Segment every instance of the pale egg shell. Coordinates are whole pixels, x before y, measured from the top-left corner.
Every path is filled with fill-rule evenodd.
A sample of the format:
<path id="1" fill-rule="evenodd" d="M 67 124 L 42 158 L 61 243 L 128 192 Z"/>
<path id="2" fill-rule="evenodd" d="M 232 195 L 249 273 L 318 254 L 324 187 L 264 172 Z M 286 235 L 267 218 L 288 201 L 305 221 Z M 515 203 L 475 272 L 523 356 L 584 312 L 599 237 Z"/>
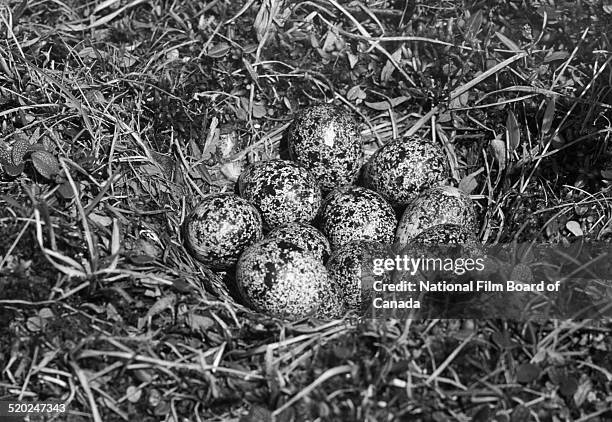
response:
<path id="1" fill-rule="evenodd" d="M 328 192 L 339 186 L 351 184 L 355 181 L 363 161 L 363 141 L 355 120 L 351 114 L 342 108 L 328 104 L 320 104 L 306 108 L 298 113 L 289 127 L 287 133 L 287 142 L 290 156 L 295 161 L 303 165 L 316 175 L 324 192 Z"/>
<path id="2" fill-rule="evenodd" d="M 191 254 L 199 261 L 213 269 L 222 270 L 228 269 L 234 265 L 245 248 L 261 239 L 263 235 L 262 221 L 257 209 L 244 199 L 232 193 L 218 193 L 206 195 L 187 217 L 183 227 L 183 231 L 186 247 Z"/>
<path id="3" fill-rule="evenodd" d="M 415 200 L 408 205 L 400 220 L 396 231 L 395 242 L 405 244 L 424 230 L 440 224 L 457 224 L 472 232 L 476 232 L 476 213 L 472 202 L 468 195 L 455 187 L 447 186 L 437 186 L 429 189 L 420 194 Z"/>
<path id="4" fill-rule="evenodd" d="M 427 139 L 415 136 L 396 139 L 388 142 L 375 152 L 365 166 L 364 175 L 365 186 L 378 192 L 395 207 L 401 208 L 413 201 L 421 192 L 430 187 L 441 184 L 449 175 L 449 165 L 445 154 L 441 147 Z"/>
<path id="5" fill-rule="evenodd" d="M 275 159 L 276 160 L 259 161 L 248 166 L 241 175 L 238 182 L 240 195 L 251 203 L 260 211 L 265 228 L 269 230 L 279 226 L 293 222 L 311 222 L 316 216 L 322 201 L 322 194 L 318 183 L 312 174 L 302 166 L 290 161 Z"/>

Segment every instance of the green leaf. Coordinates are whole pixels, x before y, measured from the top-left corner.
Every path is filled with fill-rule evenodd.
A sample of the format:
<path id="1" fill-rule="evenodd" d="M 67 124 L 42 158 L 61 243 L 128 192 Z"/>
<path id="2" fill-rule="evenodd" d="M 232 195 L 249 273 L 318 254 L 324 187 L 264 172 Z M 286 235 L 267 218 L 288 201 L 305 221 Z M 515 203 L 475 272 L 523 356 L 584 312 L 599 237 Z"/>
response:
<path id="1" fill-rule="evenodd" d="M 58 160 L 51 154 L 45 151 L 35 151 L 32 155 L 32 161 L 34 166 L 38 172 L 44 177 L 48 179 L 52 179 L 56 175 L 59 173 L 60 169 Z"/>

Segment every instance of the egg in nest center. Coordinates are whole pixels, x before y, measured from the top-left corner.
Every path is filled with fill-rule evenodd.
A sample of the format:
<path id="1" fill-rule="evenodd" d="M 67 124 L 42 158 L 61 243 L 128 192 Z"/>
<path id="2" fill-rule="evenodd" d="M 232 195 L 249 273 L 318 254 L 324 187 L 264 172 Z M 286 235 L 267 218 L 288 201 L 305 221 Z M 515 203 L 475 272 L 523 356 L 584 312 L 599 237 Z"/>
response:
<path id="1" fill-rule="evenodd" d="M 266 229 L 272 229 L 288 223 L 297 222 L 307 223 L 313 220 L 317 213 L 322 201 L 321 190 L 317 181 L 309 171 L 302 166 L 290 161 L 275 159 L 253 163 L 240 175 L 238 183 L 240 194 L 257 208 L 260 212 Z"/>

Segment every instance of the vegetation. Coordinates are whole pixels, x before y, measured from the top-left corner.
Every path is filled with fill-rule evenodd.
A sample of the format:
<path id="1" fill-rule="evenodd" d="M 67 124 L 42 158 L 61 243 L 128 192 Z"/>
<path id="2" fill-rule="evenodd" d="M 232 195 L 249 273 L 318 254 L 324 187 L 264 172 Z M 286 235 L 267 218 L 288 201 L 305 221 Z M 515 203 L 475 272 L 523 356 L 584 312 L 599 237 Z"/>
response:
<path id="1" fill-rule="evenodd" d="M 612 148 L 612 96 L 611 47 L 612 8 L 604 1 L 336 1 L 148 1 L 4 0 L 0 8 L 0 400 L 60 400 L 69 402 L 65 421 L 217 421 L 399 420 L 422 421 L 612 421 L 612 326 L 609 321 L 393 320 L 356 320 L 282 322 L 254 313 L 234 301 L 221 276 L 202 267 L 185 252 L 180 227 L 185 215 L 206 192 L 230 189 L 248 160 L 276 156 L 291 115 L 306 104 L 334 101 L 359 115 L 369 155 L 387 140 L 409 133 L 435 138 L 445 147 L 457 184 L 473 196 L 480 214 L 480 239 L 486 243 L 520 241 L 564 242 L 580 237 L 603 241 L 612 239 Z"/>

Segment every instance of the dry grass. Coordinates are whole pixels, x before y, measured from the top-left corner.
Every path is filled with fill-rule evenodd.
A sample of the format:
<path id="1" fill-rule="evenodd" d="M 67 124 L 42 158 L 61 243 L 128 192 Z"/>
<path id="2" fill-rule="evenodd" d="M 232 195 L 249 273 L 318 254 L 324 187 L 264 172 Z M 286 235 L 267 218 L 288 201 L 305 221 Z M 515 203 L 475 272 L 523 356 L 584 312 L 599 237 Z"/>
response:
<path id="1" fill-rule="evenodd" d="M 576 236 L 575 221 L 587 239 L 609 240 L 612 236 L 612 151 L 608 145 L 612 128 L 611 11 L 599 1 L 565 2 L 554 7 L 520 2 L 362 2 L 312 1 L 296 3 L 267 0 L 237 4 L 227 1 L 10 1 L 0 3 L 0 228 L 0 342 L 0 400 L 60 400 L 68 402 L 70 421 L 215 421 L 400 420 L 441 421 L 612 420 L 612 350 L 610 321 L 572 322 L 353 320 L 284 322 L 253 313 L 233 300 L 221 276 L 201 267 L 185 252 L 179 228 L 188 210 L 208 191 L 231 190 L 242 167 L 253 158 L 275 156 L 292 112 L 315 101 L 336 101 L 360 116 L 368 154 L 393 137 L 419 132 L 444 144 L 457 183 L 472 194 L 482 218 L 481 239 L 489 243 L 529 239 L 557 242 Z"/>

